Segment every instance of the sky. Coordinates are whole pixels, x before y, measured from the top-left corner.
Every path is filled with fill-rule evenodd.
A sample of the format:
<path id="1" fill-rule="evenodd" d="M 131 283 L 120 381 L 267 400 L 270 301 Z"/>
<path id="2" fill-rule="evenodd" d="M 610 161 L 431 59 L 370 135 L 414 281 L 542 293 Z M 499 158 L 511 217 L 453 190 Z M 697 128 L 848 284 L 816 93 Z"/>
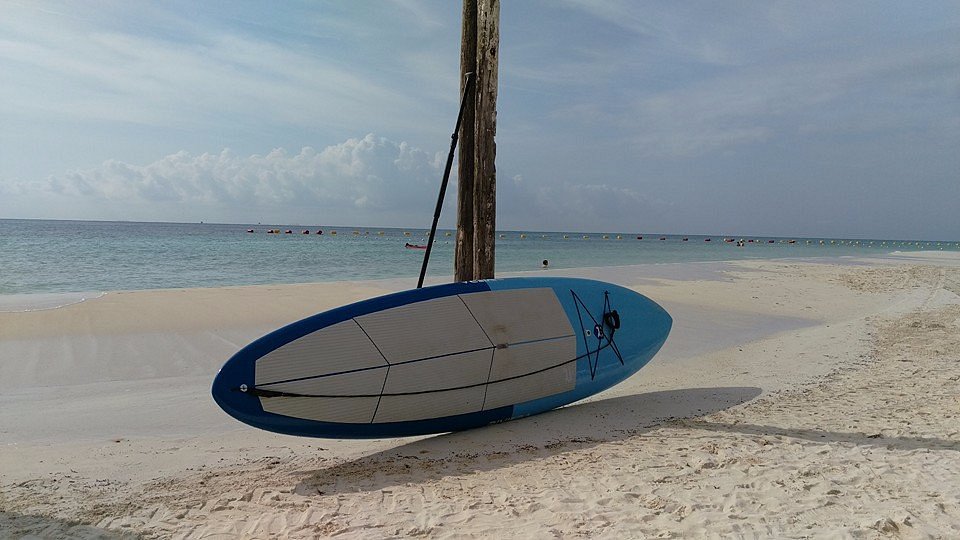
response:
<path id="1" fill-rule="evenodd" d="M 960 3 L 953 1 L 666 2 L 561 0 L 507 0 L 502 3 L 497 124 L 497 228 L 502 230 L 627 232 L 960 240 Z M 131 1 L 63 2 L 0 0 L 0 218 L 76 219 L 420 227 L 430 224 L 458 107 L 461 2 L 408 0 L 351 2 Z M 455 224 L 456 166 L 440 226 Z"/>

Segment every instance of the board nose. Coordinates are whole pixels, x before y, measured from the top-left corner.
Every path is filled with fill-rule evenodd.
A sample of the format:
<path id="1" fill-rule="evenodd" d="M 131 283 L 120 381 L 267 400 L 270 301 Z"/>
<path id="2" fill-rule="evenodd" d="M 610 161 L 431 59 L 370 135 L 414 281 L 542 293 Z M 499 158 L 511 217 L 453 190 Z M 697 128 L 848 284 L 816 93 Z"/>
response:
<path id="1" fill-rule="evenodd" d="M 656 306 L 658 322 L 663 329 L 663 332 L 668 335 L 672 327 L 673 320 L 669 313 L 658 303 L 654 302 L 655 307 Z"/>
<path id="2" fill-rule="evenodd" d="M 642 329 L 640 335 L 645 336 L 639 340 L 648 347 L 653 347 L 653 354 L 665 343 L 672 328 L 673 320 L 669 313 L 658 303 L 644 296 L 645 304 L 639 313 L 634 313 L 630 330 Z M 624 325 L 629 324 L 624 319 Z M 620 316 L 626 319 L 625 315 Z"/>
<path id="3" fill-rule="evenodd" d="M 657 328 L 659 328 L 662 335 L 662 340 L 666 340 L 672 328 L 673 319 L 667 311 L 659 304 L 652 300 L 650 301 L 653 305 L 651 319 L 652 319 L 651 323 Z"/>

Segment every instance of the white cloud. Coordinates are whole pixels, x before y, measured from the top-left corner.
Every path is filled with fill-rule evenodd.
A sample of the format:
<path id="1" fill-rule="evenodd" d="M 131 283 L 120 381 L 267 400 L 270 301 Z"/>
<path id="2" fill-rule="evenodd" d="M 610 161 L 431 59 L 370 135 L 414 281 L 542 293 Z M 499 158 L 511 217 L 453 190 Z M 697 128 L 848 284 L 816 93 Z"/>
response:
<path id="1" fill-rule="evenodd" d="M 307 146 L 295 154 L 279 148 L 262 155 L 240 156 L 229 150 L 195 155 L 181 151 L 141 166 L 111 159 L 94 168 L 72 171 L 41 180 L 0 182 L 0 196 L 11 206 L 18 200 L 31 200 L 35 205 L 49 208 L 54 202 L 85 211 L 66 216 L 99 219 L 166 219 L 175 208 L 177 219 L 188 221 L 210 219 L 242 223 L 256 221 L 408 226 L 430 223 L 446 155 L 424 151 L 410 145 L 370 134 L 318 150 Z M 499 228 L 558 229 L 574 230 L 596 228 L 598 224 L 613 229 L 631 230 L 642 223 L 651 227 L 667 204 L 629 188 L 607 184 L 554 183 L 500 170 L 498 197 Z M 448 188 L 443 221 L 448 227 L 455 222 L 456 178 Z"/>
<path id="2" fill-rule="evenodd" d="M 113 208 L 127 204 L 174 203 L 197 209 L 197 215 L 203 215 L 203 208 L 221 206 L 236 208 L 235 218 L 243 222 L 244 213 L 256 215 L 290 206 L 314 208 L 318 212 L 333 212 L 345 219 L 350 208 L 364 210 L 360 222 L 378 212 L 417 209 L 435 191 L 442 169 L 441 155 L 424 152 L 404 142 L 397 143 L 371 134 L 361 138 L 353 139 L 319 150 L 304 146 L 296 155 L 278 148 L 264 155 L 239 156 L 228 150 L 215 154 L 194 155 L 181 151 L 145 165 L 136 165 L 110 159 L 96 168 L 73 171 L 34 182 L 8 182 L 3 190 L 9 195 L 63 195 L 83 198 Z"/>

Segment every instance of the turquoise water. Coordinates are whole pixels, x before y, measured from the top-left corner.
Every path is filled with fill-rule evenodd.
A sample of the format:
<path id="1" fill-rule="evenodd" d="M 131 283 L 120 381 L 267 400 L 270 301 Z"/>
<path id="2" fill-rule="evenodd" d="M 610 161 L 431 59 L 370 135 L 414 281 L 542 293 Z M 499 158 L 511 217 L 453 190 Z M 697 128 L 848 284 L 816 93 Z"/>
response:
<path id="1" fill-rule="evenodd" d="M 424 252 L 403 247 L 406 242 L 424 244 L 425 229 L 393 229 L 309 226 L 310 233 L 322 229 L 324 234 L 299 234 L 306 226 L 23 220 L 0 220 L 0 294 L 11 294 L 199 287 L 409 277 L 414 287 Z M 496 245 L 498 273 L 539 269 L 543 259 L 549 260 L 549 268 L 563 268 L 673 262 L 856 255 L 863 256 L 926 249 L 960 250 L 958 242 L 946 242 L 755 237 L 756 242 L 740 247 L 723 241 L 723 236 L 687 236 L 637 233 L 598 233 L 503 231 Z M 452 276 L 453 231 L 440 230 L 431 257 L 429 276 Z M 270 229 L 293 230 L 293 234 L 266 234 Z"/>

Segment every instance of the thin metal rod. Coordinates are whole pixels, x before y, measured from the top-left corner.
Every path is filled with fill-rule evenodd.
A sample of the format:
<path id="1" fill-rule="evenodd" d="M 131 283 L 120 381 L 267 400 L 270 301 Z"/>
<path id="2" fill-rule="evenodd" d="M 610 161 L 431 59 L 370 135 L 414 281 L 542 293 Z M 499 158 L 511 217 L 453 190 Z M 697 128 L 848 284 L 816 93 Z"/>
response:
<path id="1" fill-rule="evenodd" d="M 473 85 L 475 74 L 471 72 L 466 74 L 466 82 L 461 100 L 460 106 L 455 128 L 452 135 L 452 139 L 435 211 L 428 241 L 418 281 L 417 288 L 422 288 L 433 244 L 437 226 L 440 215 L 451 170 L 455 151 L 457 144 L 460 127 L 468 97 L 472 94 Z"/>

